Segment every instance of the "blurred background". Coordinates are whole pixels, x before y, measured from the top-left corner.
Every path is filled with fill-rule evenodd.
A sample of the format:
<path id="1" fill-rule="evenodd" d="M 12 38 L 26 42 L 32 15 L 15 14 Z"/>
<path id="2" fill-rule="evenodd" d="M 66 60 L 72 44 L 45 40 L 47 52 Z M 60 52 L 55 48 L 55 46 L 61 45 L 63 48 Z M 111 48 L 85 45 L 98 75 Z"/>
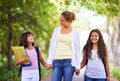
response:
<path id="1" fill-rule="evenodd" d="M 15 65 L 15 57 L 11 49 L 11 46 L 17 46 L 20 36 L 23 32 L 28 31 L 32 32 L 35 38 L 35 46 L 39 46 L 42 49 L 43 55 L 47 62 L 49 45 L 51 36 L 54 28 L 58 26 L 59 26 L 59 17 L 62 11 L 68 10 L 71 11 L 75 13 L 77 18 L 76 19 L 73 23 L 73 28 L 77 29 L 79 31 L 80 35 L 81 50 L 82 52 L 82 48 L 86 42 L 88 35 L 91 30 L 96 28 L 100 30 L 102 33 L 108 50 L 109 60 L 111 75 L 120 80 L 120 0 L 0 0 L 0 81 L 20 81 L 20 80 L 17 76 L 20 67 Z M 46 76 L 50 73 L 51 73 L 51 70 L 46 70 L 42 65 L 42 78 Z"/>

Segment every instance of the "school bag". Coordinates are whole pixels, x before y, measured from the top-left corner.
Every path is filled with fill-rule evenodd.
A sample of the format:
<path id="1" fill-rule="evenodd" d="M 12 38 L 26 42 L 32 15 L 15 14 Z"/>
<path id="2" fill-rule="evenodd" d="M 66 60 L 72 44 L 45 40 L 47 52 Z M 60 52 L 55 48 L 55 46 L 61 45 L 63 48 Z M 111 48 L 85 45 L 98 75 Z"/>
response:
<path id="1" fill-rule="evenodd" d="M 39 73 L 39 81 L 41 81 L 41 69 L 40 64 L 39 53 L 40 55 L 39 47 L 35 46 L 35 51 L 36 49 L 38 63 Z M 21 65 L 19 70 L 18 77 L 20 77 L 22 72 L 22 67 L 29 66 L 31 65 Z"/>

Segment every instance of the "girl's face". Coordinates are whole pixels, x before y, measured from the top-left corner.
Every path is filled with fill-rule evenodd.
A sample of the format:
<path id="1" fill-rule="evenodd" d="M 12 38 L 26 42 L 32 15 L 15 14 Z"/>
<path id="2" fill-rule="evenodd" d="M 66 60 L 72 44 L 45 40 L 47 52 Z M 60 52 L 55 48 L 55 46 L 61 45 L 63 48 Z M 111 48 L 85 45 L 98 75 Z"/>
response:
<path id="1" fill-rule="evenodd" d="M 29 34 L 27 38 L 28 43 L 33 43 L 34 42 L 34 38 L 32 34 Z"/>
<path id="2" fill-rule="evenodd" d="M 67 21 L 66 21 L 65 17 L 61 15 L 60 18 L 60 22 L 61 26 L 65 27 L 66 26 L 70 23 Z"/>
<path id="3" fill-rule="evenodd" d="M 92 32 L 92 33 L 90 38 L 92 43 L 94 44 L 98 43 L 99 39 L 99 36 L 97 32 Z"/>

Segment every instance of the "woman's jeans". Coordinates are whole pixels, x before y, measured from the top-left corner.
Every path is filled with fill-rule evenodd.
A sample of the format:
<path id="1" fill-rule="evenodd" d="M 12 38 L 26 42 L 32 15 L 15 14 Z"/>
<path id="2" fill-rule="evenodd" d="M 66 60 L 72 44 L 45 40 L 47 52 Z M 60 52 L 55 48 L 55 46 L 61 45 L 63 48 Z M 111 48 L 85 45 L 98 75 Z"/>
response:
<path id="1" fill-rule="evenodd" d="M 62 77 L 63 77 L 63 81 L 72 81 L 73 76 L 75 69 L 72 65 L 71 67 L 71 59 L 66 59 L 62 60 L 54 60 L 53 62 L 53 66 L 52 77 L 52 81 L 62 81 Z"/>
<path id="2" fill-rule="evenodd" d="M 85 75 L 85 81 L 106 81 L 106 79 L 98 78 L 91 78 Z"/>

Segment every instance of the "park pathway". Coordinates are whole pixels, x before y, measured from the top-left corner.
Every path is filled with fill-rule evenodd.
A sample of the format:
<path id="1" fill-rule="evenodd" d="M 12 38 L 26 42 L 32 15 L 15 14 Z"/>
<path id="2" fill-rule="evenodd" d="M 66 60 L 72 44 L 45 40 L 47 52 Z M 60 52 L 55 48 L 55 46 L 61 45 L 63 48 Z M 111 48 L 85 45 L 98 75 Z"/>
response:
<path id="1" fill-rule="evenodd" d="M 83 78 L 84 74 L 84 69 L 82 69 L 79 76 L 76 76 L 74 73 L 73 80 L 74 81 L 84 81 L 84 76 Z M 51 81 L 51 74 L 49 74 L 49 75 L 42 79 L 42 81 Z M 118 80 L 111 76 L 111 77 L 110 81 L 120 81 Z"/>

